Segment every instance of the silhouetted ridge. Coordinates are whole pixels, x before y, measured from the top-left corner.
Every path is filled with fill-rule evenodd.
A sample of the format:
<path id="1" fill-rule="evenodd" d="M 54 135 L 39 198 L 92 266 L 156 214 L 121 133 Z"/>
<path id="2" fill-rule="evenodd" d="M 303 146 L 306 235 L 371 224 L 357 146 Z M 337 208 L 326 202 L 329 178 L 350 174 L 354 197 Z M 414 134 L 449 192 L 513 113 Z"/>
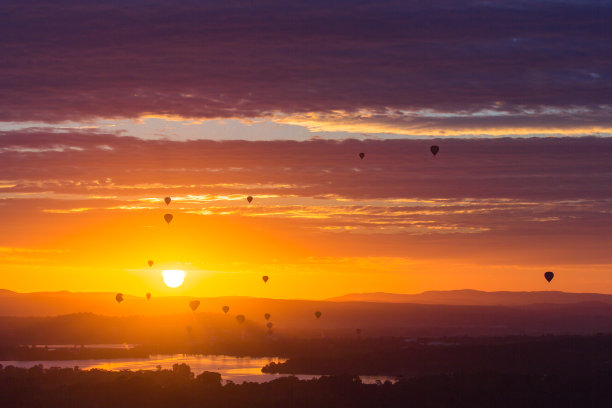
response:
<path id="1" fill-rule="evenodd" d="M 465 305 L 505 305 L 512 306 L 545 303 L 559 303 L 566 304 L 592 302 L 612 303 L 612 295 L 595 293 L 575 293 L 556 291 L 515 292 L 507 291 L 488 292 L 469 289 L 462 290 L 440 291 L 426 291 L 419 294 L 400 294 L 379 292 L 369 293 L 355 293 L 327 299 L 328 301 L 341 302 L 365 302 L 388 303 L 409 303 L 432 304 Z"/>

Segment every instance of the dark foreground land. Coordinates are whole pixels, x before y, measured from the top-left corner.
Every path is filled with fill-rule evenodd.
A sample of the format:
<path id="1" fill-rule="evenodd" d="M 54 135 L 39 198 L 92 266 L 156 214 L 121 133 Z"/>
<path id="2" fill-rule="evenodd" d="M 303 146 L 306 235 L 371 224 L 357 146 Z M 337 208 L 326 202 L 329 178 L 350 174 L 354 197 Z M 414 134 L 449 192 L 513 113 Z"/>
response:
<path id="1" fill-rule="evenodd" d="M 0 361 L 33 361 L 146 358 L 152 355 L 167 354 L 224 355 L 259 357 L 276 356 L 287 360 L 281 363 L 271 363 L 261 369 L 265 373 L 327 375 L 349 374 L 354 375 L 389 376 L 409 378 L 428 375 L 489 372 L 513 374 L 563 376 L 567 373 L 590 373 L 608 370 L 612 365 L 612 334 L 602 334 L 587 336 L 551 336 L 455 337 L 429 338 L 330 338 L 312 339 L 264 337 L 247 341 L 230 337 L 219 339 L 214 343 L 139 345 L 132 348 L 96 348 L 92 346 L 76 346 L 65 348 L 50 348 L 43 346 L 0 345 Z"/>
<path id="2" fill-rule="evenodd" d="M 355 343 L 329 341 L 306 353 L 302 352 L 281 363 L 269 363 L 262 371 L 268 373 L 332 375 L 348 373 L 356 375 L 378 375 L 408 377 L 453 373 L 474 373 L 485 372 L 533 375 L 566 376 L 568 373 L 590 375 L 595 372 L 610 370 L 612 366 L 612 334 L 601 334 L 592 336 L 543 336 L 533 337 L 521 336 L 462 338 L 416 339 L 407 341 L 376 339 Z"/>
<path id="3" fill-rule="evenodd" d="M 99 370 L 83 371 L 76 369 L 44 369 L 40 366 L 29 369 L 6 367 L 0 368 L 0 392 L 3 407 L 242 407 L 485 407 L 612 407 L 612 371 L 606 370 L 562 376 L 508 374 L 485 372 L 427 376 L 404 380 L 391 384 L 363 384 L 357 377 L 346 375 L 324 377 L 315 380 L 301 381 L 293 377 L 282 378 L 268 383 L 222 384 L 219 374 L 207 372 L 194 376 L 187 365 L 175 365 L 173 370 L 112 372 Z"/>
<path id="4" fill-rule="evenodd" d="M 0 367 L 0 406 L 6 407 L 319 407 L 612 407 L 612 334 L 602 334 L 593 336 L 560 336 L 476 338 L 402 339 L 340 339 L 296 340 L 286 343 L 289 361 L 267 366 L 261 371 L 302 374 L 332 374 L 315 380 L 301 381 L 294 377 L 286 377 L 267 383 L 224 384 L 219 374 L 208 372 L 195 376 L 187 365 L 177 363 L 172 370 L 114 372 L 99 370 L 59 369 Z M 357 375 L 400 375 L 398 383 L 362 384 Z M 52 351 L 39 348 L 5 349 L 40 357 L 40 353 L 90 353 L 82 349 Z M 121 351 L 106 350 L 113 354 Z"/>

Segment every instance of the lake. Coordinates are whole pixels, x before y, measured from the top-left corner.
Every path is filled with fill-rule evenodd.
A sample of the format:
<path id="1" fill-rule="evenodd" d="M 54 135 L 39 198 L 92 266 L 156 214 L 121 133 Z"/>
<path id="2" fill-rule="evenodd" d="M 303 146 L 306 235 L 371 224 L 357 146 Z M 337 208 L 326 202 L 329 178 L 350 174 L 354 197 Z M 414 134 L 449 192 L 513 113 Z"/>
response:
<path id="1" fill-rule="evenodd" d="M 171 354 L 173 355 L 153 355 L 148 358 L 136 358 L 77 360 L 31 361 L 0 361 L 3 366 L 11 365 L 16 367 L 29 368 L 39 364 L 47 368 L 53 367 L 68 368 L 78 367 L 83 370 L 92 369 L 100 369 L 116 371 L 125 370 L 156 370 L 159 365 L 164 369 L 172 369 L 173 364 L 182 363 L 189 365 L 192 371 L 197 375 L 204 371 L 210 371 L 219 373 L 224 381 L 231 381 L 236 383 L 251 382 L 263 383 L 288 375 L 284 374 L 270 374 L 261 372 L 262 367 L 271 362 L 279 363 L 284 360 L 276 357 L 253 358 L 217 355 L 211 355 L 207 356 L 197 355 Z M 362 383 L 374 383 L 378 380 L 383 382 L 387 380 L 394 382 L 397 380 L 393 377 L 381 376 L 361 376 Z M 300 379 L 310 379 L 320 377 L 315 375 L 295 375 Z"/>

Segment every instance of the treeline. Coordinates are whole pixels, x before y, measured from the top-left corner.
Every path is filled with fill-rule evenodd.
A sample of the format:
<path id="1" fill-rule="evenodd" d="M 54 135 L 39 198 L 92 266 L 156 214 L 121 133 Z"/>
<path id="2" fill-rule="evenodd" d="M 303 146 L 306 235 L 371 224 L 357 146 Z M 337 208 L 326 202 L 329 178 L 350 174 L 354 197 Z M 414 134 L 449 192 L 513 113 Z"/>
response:
<path id="1" fill-rule="evenodd" d="M 349 373 L 359 375 L 414 375 L 451 372 L 459 370 L 512 368 L 518 372 L 523 372 L 522 367 L 529 369 L 555 367 L 560 364 L 564 366 L 571 364 L 578 369 L 582 367 L 592 367 L 603 361 L 611 360 L 612 333 L 590 336 L 536 336 L 409 338 L 390 337 L 346 338 L 322 338 L 314 339 L 267 336 L 252 336 L 241 338 L 231 336 L 217 335 L 210 339 L 187 342 L 180 340 L 158 344 L 143 344 L 130 348 L 105 348 L 77 345 L 72 347 L 56 349 L 42 345 L 0 345 L 0 360 L 28 360 L 32 361 L 125 358 L 145 358 L 154 354 L 226 355 L 239 356 L 289 358 L 286 363 L 267 366 L 265 371 L 275 373 L 306 374 L 330 374 Z"/>
<path id="2" fill-rule="evenodd" d="M 253 337 L 245 340 L 233 337 L 218 336 L 208 341 L 190 342 L 178 341 L 159 344 L 136 345 L 132 348 L 105 348 L 101 346 L 75 345 L 71 347 L 56 349 L 42 345 L 0 346 L 0 361 L 5 360 L 43 361 L 48 360 L 75 360 L 95 358 L 119 358 L 146 357 L 155 354 L 230 355 L 234 356 L 265 357 L 275 357 L 288 358 L 292 356 L 308 355 L 314 353 L 332 353 L 350 349 L 356 352 L 366 352 L 374 350 L 398 350 L 406 344 L 402 338 L 341 339 L 305 339 L 293 338 Z"/>
<path id="3" fill-rule="evenodd" d="M 571 375 L 563 377 L 539 375 L 505 374 L 488 372 L 430 376 L 403 380 L 393 384 L 362 384 L 358 377 L 347 375 L 330 376 L 312 380 L 301 381 L 294 377 L 285 377 L 266 383 L 223 384 L 218 373 L 206 372 L 195 376 L 187 365 L 177 363 L 172 370 L 114 372 L 99 370 L 82 371 L 77 369 L 44 369 L 39 366 L 28 369 L 0 366 L 0 394 L 3 407 L 65 407 L 70 406 L 105 407 L 241 407 L 398 407 L 402 406 L 429 407 L 601 407 L 612 407 L 612 371 L 604 370 L 586 375 Z"/>
<path id="4" fill-rule="evenodd" d="M 93 348 L 82 346 L 78 346 L 63 348 L 49 348 L 45 346 L 6 346 L 0 348 L 0 361 L 6 360 L 17 361 L 75 360 L 104 359 L 133 358 L 148 358 L 151 352 L 141 347 L 137 347 L 128 349 L 116 348 Z"/>
<path id="5" fill-rule="evenodd" d="M 270 363 L 261 370 L 268 373 L 303 374 L 335 374 L 411 376 L 417 376 L 446 373 L 491 371 L 501 373 L 540 374 L 564 375 L 568 373 L 589 373 L 609 368 L 612 363 L 612 335 L 602 335 L 592 336 L 546 336 L 533 338 L 485 339 L 450 342 L 439 341 L 427 343 L 409 343 L 395 349 L 379 349 L 375 347 L 366 351 L 349 348 L 331 350 L 323 348 L 299 356 L 295 356 L 282 363 Z"/>

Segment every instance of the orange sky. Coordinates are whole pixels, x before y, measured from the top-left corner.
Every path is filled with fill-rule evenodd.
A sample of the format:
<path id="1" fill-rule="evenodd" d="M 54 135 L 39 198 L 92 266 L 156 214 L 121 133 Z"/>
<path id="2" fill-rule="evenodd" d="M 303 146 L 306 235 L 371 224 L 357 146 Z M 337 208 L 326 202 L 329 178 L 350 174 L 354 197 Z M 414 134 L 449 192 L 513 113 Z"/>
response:
<path id="1" fill-rule="evenodd" d="M 441 153 L 435 158 L 428 152 L 430 141 L 264 142 L 161 142 L 102 135 L 28 135 L 28 151 L 13 141 L 13 151 L 2 152 L 7 164 L 0 191 L 4 222 L 0 245 L 0 287 L 23 292 L 61 290 L 169 294 L 201 296 L 236 295 L 282 298 L 324 298 L 351 292 L 404 292 L 470 288 L 484 290 L 560 290 L 578 292 L 612 292 L 609 217 L 610 203 L 599 185 L 585 182 L 610 153 L 594 162 L 590 153 L 567 160 L 563 153 L 581 141 L 528 140 L 440 141 Z M 182 269 L 188 272 L 183 286 L 171 290 L 161 282 L 162 269 Z M 547 269 L 557 274 L 551 285 L 542 278 Z M 175 216 L 170 226 L 162 218 L 167 211 Z M 610 151 L 610 142 L 589 140 Z M 61 143 L 60 151 L 49 150 L 49 143 Z M 162 202 L 166 194 L 174 199 L 168 207 Z M 547 153 L 536 145 L 550 143 Z M 512 168 L 517 173 L 510 178 L 505 168 Z M 269 275 L 271 280 L 265 285 L 260 276 Z M 363 162 L 356 154 L 366 150 Z M 256 197 L 249 206 L 246 195 Z"/>
<path id="2" fill-rule="evenodd" d="M 69 290 L 144 293 L 322 298 L 353 292 L 385 291 L 411 293 L 434 289 L 533 290 L 548 289 L 612 293 L 612 81 L 609 24 L 612 9 L 607 2 L 482 2 L 295 2 L 91 2 L 75 5 L 4 0 L 0 11 L 9 24 L 0 24 L 0 288 L 21 291 Z M 183 287 L 166 289 L 159 274 L 163 268 L 187 270 Z M 162 220 L 166 210 L 176 217 L 169 227 Z M 557 274 L 550 285 L 542 277 L 548 269 Z M 441 148 L 436 158 L 429 151 L 433 143 Z M 168 209 L 162 201 L 166 195 L 175 199 Z M 250 206 L 244 198 L 250 194 L 256 198 Z"/>

